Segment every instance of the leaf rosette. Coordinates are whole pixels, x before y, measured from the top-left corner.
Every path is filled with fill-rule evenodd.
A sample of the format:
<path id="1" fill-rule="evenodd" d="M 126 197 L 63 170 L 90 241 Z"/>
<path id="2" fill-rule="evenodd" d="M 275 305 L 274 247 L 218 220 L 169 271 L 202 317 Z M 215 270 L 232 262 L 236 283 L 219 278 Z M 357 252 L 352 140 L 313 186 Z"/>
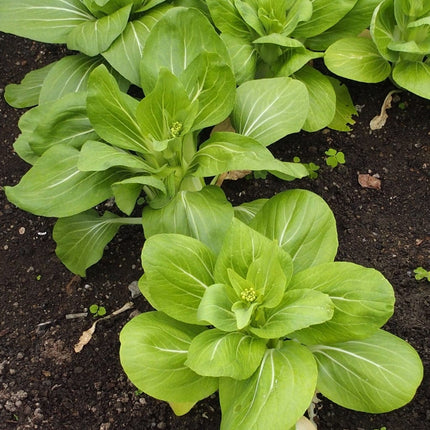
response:
<path id="1" fill-rule="evenodd" d="M 235 218 L 224 234 L 219 250 L 212 250 L 198 239 L 178 234 L 156 234 L 148 239 L 142 251 L 142 262 L 145 272 L 139 283 L 141 291 L 157 311 L 136 317 L 125 326 L 121 335 L 121 363 L 132 382 L 142 391 L 173 404 L 184 401 L 193 404 L 218 388 L 222 412 L 221 429 L 292 428 L 309 405 L 316 390 L 345 407 L 371 412 L 387 411 L 401 406 L 411 399 L 422 378 L 422 365 L 415 351 L 407 343 L 379 329 L 393 313 L 394 297 L 392 286 L 378 271 L 347 262 L 333 262 L 338 244 L 334 217 L 323 200 L 309 191 L 294 190 L 281 193 L 270 199 L 246 206 L 246 223 Z M 394 347 L 395 355 L 385 353 Z M 188 390 L 191 385 L 200 389 Z"/>

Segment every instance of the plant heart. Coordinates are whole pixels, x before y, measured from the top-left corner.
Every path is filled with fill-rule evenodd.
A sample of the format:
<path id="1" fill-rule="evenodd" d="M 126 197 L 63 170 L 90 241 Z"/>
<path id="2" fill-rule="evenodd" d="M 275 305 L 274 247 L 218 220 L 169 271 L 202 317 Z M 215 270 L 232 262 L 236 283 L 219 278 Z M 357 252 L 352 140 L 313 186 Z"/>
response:
<path id="1" fill-rule="evenodd" d="M 156 311 L 142 314 L 127 323 L 120 335 L 121 344 L 120 355 L 122 366 L 133 383 L 144 392 L 172 404 L 187 403 L 189 407 L 218 389 L 222 413 L 221 429 L 248 429 L 253 428 L 292 429 L 308 407 L 316 390 L 340 405 L 361 411 L 381 412 L 400 407 L 411 400 L 422 378 L 422 365 L 416 351 L 404 341 L 379 329 L 392 316 L 394 301 L 393 288 L 380 272 L 351 263 L 333 261 L 337 250 L 337 234 L 333 214 L 322 199 L 309 191 L 294 190 L 281 193 L 268 200 L 248 206 L 247 224 L 235 218 L 223 237 L 221 247 L 217 253 L 196 238 L 177 234 L 157 234 L 148 239 L 142 251 L 142 262 L 145 272 L 138 285 Z"/>

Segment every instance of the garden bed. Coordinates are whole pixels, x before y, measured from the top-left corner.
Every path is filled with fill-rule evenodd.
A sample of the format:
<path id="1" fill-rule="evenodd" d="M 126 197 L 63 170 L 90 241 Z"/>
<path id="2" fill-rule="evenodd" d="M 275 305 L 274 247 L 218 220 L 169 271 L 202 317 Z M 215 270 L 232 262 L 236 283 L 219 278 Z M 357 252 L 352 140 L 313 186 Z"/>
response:
<path id="1" fill-rule="evenodd" d="M 82 332 L 91 326 L 93 317 L 66 319 L 67 314 L 80 313 L 93 304 L 103 305 L 109 314 L 131 300 L 128 285 L 142 274 L 139 257 L 143 241 L 142 228 L 124 226 L 108 248 L 102 261 L 88 270 L 85 280 L 74 276 L 57 260 L 52 233 L 53 220 L 33 216 L 14 207 L 1 190 L 0 197 L 0 291 L 2 299 L 0 303 L 0 429 L 10 429 L 165 429 L 215 429 L 219 427 L 220 413 L 216 396 L 198 403 L 186 417 L 175 417 L 168 405 L 138 393 L 126 377 L 119 363 L 119 332 L 130 316 L 130 311 L 100 323 L 90 343 L 77 355 L 73 348 Z M 394 286 L 397 301 L 394 315 L 385 328 L 409 342 L 419 353 L 427 370 L 430 366 L 428 317 L 430 308 L 429 282 L 414 280 L 413 270 L 420 266 L 430 269 L 430 101 L 402 92 L 389 111 L 388 123 L 380 130 L 370 132 L 369 122 L 379 111 L 386 94 L 393 89 L 389 82 L 376 85 L 347 83 L 353 99 L 361 112 L 351 133 L 339 133 L 331 130 L 293 135 L 270 147 L 276 157 L 287 161 L 298 155 L 303 162 L 313 162 L 321 166 L 318 178 L 287 183 L 272 177 L 226 183 L 222 186 L 233 204 L 268 197 L 285 189 L 304 188 L 320 194 L 332 208 L 337 221 L 340 247 L 337 259 L 351 261 L 381 271 Z M 426 430 L 430 424 L 430 381 L 427 373 L 413 401 L 403 409 L 380 415 L 372 415 L 349 411 L 324 400 L 318 405 L 318 429 L 374 430 L 384 426 L 389 430 Z M 0 67 L 0 93 L 7 83 L 20 81 L 28 71 L 48 63 L 65 54 L 62 47 L 48 46 L 0 33 L 0 51 L 3 55 Z M 18 134 L 17 122 L 22 112 L 9 107 L 0 97 L 1 185 L 15 185 L 29 167 L 13 151 L 12 145 Z M 325 165 L 324 153 L 329 147 L 345 152 L 346 164 L 333 169 Z M 373 174 L 381 180 L 381 189 L 363 188 L 358 182 L 358 174 Z M 141 296 L 133 300 L 136 309 L 143 312 L 151 308 Z"/>

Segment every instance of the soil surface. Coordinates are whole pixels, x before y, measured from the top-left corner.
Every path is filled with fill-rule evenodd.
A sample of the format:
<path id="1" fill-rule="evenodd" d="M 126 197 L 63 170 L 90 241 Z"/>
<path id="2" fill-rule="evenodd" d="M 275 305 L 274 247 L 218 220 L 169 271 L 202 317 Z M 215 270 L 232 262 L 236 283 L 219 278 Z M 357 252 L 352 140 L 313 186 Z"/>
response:
<path id="1" fill-rule="evenodd" d="M 220 412 L 216 395 L 199 403 L 185 417 L 176 417 L 167 405 L 137 392 L 120 368 L 118 333 L 131 315 L 131 310 L 99 324 L 91 342 L 78 355 L 73 348 L 82 333 L 93 324 L 93 316 L 69 319 L 65 315 L 86 312 L 91 304 L 103 305 L 109 314 L 131 300 L 128 286 L 142 275 L 139 257 L 144 239 L 140 227 L 122 227 L 119 234 L 108 247 L 102 261 L 90 269 L 85 279 L 74 276 L 57 260 L 52 233 L 53 219 L 40 218 L 21 211 L 8 202 L 2 190 L 0 197 L 0 429 L 86 430 L 147 429 L 215 430 L 219 428 Z M 427 372 L 414 400 L 404 408 L 384 414 L 372 415 L 346 410 L 324 399 L 319 403 L 318 420 L 320 430 L 375 430 L 385 426 L 387 430 L 430 429 L 430 349 L 429 340 L 430 284 L 424 280 L 419 282 L 414 279 L 413 270 L 420 265 L 430 270 L 430 101 L 401 92 L 388 113 L 389 117 L 384 128 L 371 132 L 368 123 L 379 111 L 386 94 L 393 88 L 389 82 L 376 85 L 347 83 L 354 101 L 361 111 L 351 132 L 343 133 L 326 130 L 314 134 L 302 133 L 292 135 L 271 147 L 277 157 L 288 161 L 298 155 L 303 162 L 313 162 L 321 166 L 318 178 L 285 183 L 272 177 L 226 183 L 224 188 L 230 200 L 235 204 L 263 197 L 267 198 L 285 189 L 305 188 L 320 194 L 331 207 L 337 220 L 340 245 L 338 259 L 376 268 L 386 276 L 394 287 L 397 300 L 394 315 L 385 328 L 411 343 L 420 354 Z M 46 64 L 64 55 L 64 48 L 52 45 L 48 46 L 0 33 L 0 94 L 8 83 L 20 81 L 28 71 Z M 14 185 L 30 167 L 13 152 L 12 145 L 19 133 L 17 122 L 23 111 L 10 108 L 0 96 L 0 185 Z M 329 147 L 345 152 L 346 164 L 332 169 L 325 164 L 325 152 Z M 381 189 L 363 188 L 358 182 L 358 174 L 370 174 L 380 178 Z M 135 309 L 142 312 L 151 309 L 142 297 L 134 298 Z"/>

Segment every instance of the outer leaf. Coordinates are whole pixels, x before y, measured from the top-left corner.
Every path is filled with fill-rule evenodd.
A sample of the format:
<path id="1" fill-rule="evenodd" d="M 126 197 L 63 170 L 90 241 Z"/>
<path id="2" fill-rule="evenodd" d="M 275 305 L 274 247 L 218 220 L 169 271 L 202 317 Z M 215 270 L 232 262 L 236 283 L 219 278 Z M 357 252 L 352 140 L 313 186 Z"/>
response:
<path id="1" fill-rule="evenodd" d="M 415 62 L 401 61 L 394 66 L 393 71 L 393 80 L 400 86 L 405 89 L 426 99 L 430 99 L 430 65 L 423 62 Z"/>
<path id="2" fill-rule="evenodd" d="M 79 51 L 89 56 L 94 56 L 107 50 L 115 39 L 117 38 L 126 27 L 131 10 L 131 4 L 130 4 L 110 14 L 96 20 L 86 22 L 78 26 L 71 31 L 67 38 L 67 45 L 69 49 Z"/>
<path id="3" fill-rule="evenodd" d="M 124 178 L 124 173 L 108 171 L 102 172 L 82 172 L 78 170 L 77 163 L 79 156 L 79 150 L 66 145 L 56 145 L 45 152 L 28 172 L 22 178 L 18 185 L 11 187 L 5 187 L 8 199 L 17 206 L 27 211 L 38 215 L 52 217 L 65 217 L 77 214 L 91 208 L 112 196 L 111 184 Z"/>
<path id="4" fill-rule="evenodd" d="M 129 22 L 124 30 L 105 52 L 102 53 L 103 57 L 123 76 L 135 85 L 140 86 L 140 63 L 142 56 L 144 46 L 152 28 L 171 7 L 166 3 L 147 12 L 144 16 Z"/>
<path id="5" fill-rule="evenodd" d="M 193 238 L 175 234 L 160 234 L 148 238 L 142 252 L 142 262 L 145 272 L 141 278 L 139 284 L 143 294 L 155 309 L 159 310 L 180 321 L 192 324 L 204 324 L 197 317 L 197 309 L 206 289 L 214 283 L 213 276 L 215 257 L 207 246 Z"/>
<path id="6" fill-rule="evenodd" d="M 405 405 L 412 399 L 422 379 L 423 373 L 422 364 L 416 351 L 407 343 L 401 339 L 382 330 L 380 330 L 370 337 L 362 340 L 351 341 L 332 345 L 318 345 L 311 348 L 318 365 L 319 372 L 317 388 L 323 395 L 342 406 L 356 410 L 373 413 L 387 412 Z"/>
<path id="7" fill-rule="evenodd" d="M 328 205 L 317 195 L 305 190 L 290 190 L 279 194 L 271 198 L 262 208 L 251 222 L 250 226 L 270 239 L 276 239 L 281 247 L 292 256 L 293 260 L 295 273 L 310 267 L 326 262 L 333 261 L 337 251 L 337 236 L 335 219 Z"/>
<path id="8" fill-rule="evenodd" d="M 199 130 L 212 125 L 220 123 L 231 113 L 234 104 L 236 89 L 236 82 L 232 71 L 229 65 L 219 55 L 205 52 L 195 58 L 181 75 L 180 79 L 184 86 L 192 103 L 198 103 L 199 108 L 197 113 L 197 117 L 194 121 L 193 130 Z"/>
<path id="9" fill-rule="evenodd" d="M 152 397 L 171 402 L 196 402 L 208 396 L 217 390 L 219 381 L 215 378 L 204 377 L 196 374 L 184 364 L 187 357 L 189 346 L 193 338 L 202 331 L 202 327 L 189 325 L 173 320 L 161 312 L 147 312 L 134 318 L 125 325 L 121 332 L 120 337 L 121 344 L 120 355 L 121 364 L 131 381 L 140 389 Z"/>
<path id="10" fill-rule="evenodd" d="M 74 216 L 61 218 L 56 223 L 53 232 L 53 237 L 57 244 L 56 253 L 65 266 L 72 272 L 84 277 L 86 276 L 86 269 L 100 260 L 103 254 L 104 248 L 112 239 L 116 234 L 119 228 L 123 223 L 123 219 L 109 212 L 105 212 L 102 217 L 94 210 L 90 210 Z"/>
<path id="11" fill-rule="evenodd" d="M 299 329 L 322 323 L 330 319 L 333 315 L 333 304 L 328 295 L 316 291 L 304 290 L 300 290 L 286 291 L 282 300 L 275 308 L 265 310 L 265 322 L 260 327 L 252 326 L 249 328 L 252 333 L 259 337 L 267 339 L 284 337 L 289 334 Z"/>
<path id="12" fill-rule="evenodd" d="M 251 138 L 236 133 L 224 132 L 216 132 L 202 145 L 194 157 L 190 169 L 194 176 L 203 177 L 215 176 L 224 172 L 232 170 L 266 170 L 271 171 L 275 174 L 280 173 L 295 178 L 300 178 L 308 175 L 308 171 L 302 164 L 282 162 L 274 158 L 270 151 L 265 148 L 261 143 Z"/>
<path id="13" fill-rule="evenodd" d="M 58 99 L 70 92 L 86 91 L 88 78 L 92 70 L 102 62 L 102 57 L 91 57 L 81 54 L 67 56 L 56 62 L 48 74 L 41 90 L 39 104 Z"/>
<path id="14" fill-rule="evenodd" d="M 154 234 L 163 233 L 177 233 L 187 235 L 195 238 L 201 241 L 217 254 L 221 246 L 226 231 L 229 227 L 233 216 L 233 208 L 227 200 L 222 190 L 217 187 L 208 186 L 197 192 L 191 192 L 183 191 L 179 192 L 169 204 L 161 209 L 153 209 L 148 206 L 144 208 L 142 220 L 146 237 L 148 238 Z"/>
<path id="15" fill-rule="evenodd" d="M 299 38 L 309 38 L 318 35 L 334 25 L 348 13 L 354 6 L 357 2 L 357 0 L 312 0 L 312 6 L 313 6 L 311 19 L 304 22 L 299 23 L 293 33 L 293 36 Z"/>
<path id="16" fill-rule="evenodd" d="M 173 8 L 167 12 L 151 31 L 144 48 L 141 66 L 141 82 L 143 90 L 147 94 L 153 89 L 157 81 L 160 68 L 165 67 L 178 77 L 198 55 L 205 51 L 219 54 L 223 58 L 228 58 L 226 47 L 211 24 L 201 12 L 193 8 Z"/>
<path id="17" fill-rule="evenodd" d="M 394 304 L 394 293 L 390 284 L 380 272 L 351 263 L 341 262 L 335 262 L 317 266 L 304 271 L 294 276 L 289 286 L 292 289 L 312 289 L 329 295 L 335 306 L 335 311 L 331 320 L 319 325 L 315 325 L 294 334 L 297 339 L 306 344 L 321 344 L 339 342 L 356 338 L 364 338 L 370 336 L 392 316 Z"/>
<path id="18" fill-rule="evenodd" d="M 105 66 L 101 65 L 92 72 L 89 79 L 88 88 L 87 106 L 88 116 L 98 135 L 108 142 L 120 148 L 136 151 L 142 153 L 147 153 L 147 143 L 143 135 L 135 115 L 138 102 L 134 99 L 126 94 L 121 92 L 114 78 L 110 75 Z"/>
<path id="19" fill-rule="evenodd" d="M 266 146 L 271 144 L 285 136 L 300 130 L 308 114 L 309 101 L 305 85 L 291 78 L 281 77 L 280 78 L 262 79 L 247 82 L 241 85 L 237 91 L 235 106 L 231 118 L 233 126 L 238 133 L 251 137 Z"/>
<path id="20" fill-rule="evenodd" d="M 16 108 L 24 108 L 34 106 L 39 103 L 39 97 L 43 83 L 49 71 L 55 63 L 52 63 L 46 66 L 28 73 L 26 75 L 20 84 L 10 84 L 6 86 L 4 97 L 8 104 Z"/>
<path id="21" fill-rule="evenodd" d="M 324 59 L 325 63 L 329 70 L 338 75 L 361 82 L 374 83 L 382 81 L 390 75 L 391 67 L 389 63 L 381 56 L 372 40 L 365 38 L 358 37 L 356 38 L 346 38 L 339 40 L 330 46 L 327 50 Z"/>
<path id="22" fill-rule="evenodd" d="M 262 430 L 269 428 L 280 429 L 288 429 L 292 428 L 308 407 L 314 394 L 317 377 L 317 371 L 315 362 L 311 354 L 301 345 L 292 341 L 285 341 L 280 349 L 267 349 L 260 366 L 251 378 L 241 381 L 228 378 L 221 378 L 219 391 L 222 414 L 221 430 L 245 430 L 249 429 Z"/>
<path id="23" fill-rule="evenodd" d="M 326 49 L 337 40 L 347 37 L 354 36 L 358 36 L 364 29 L 368 28 L 375 8 L 382 0 L 358 0 L 353 8 L 336 24 L 321 34 L 315 36 L 306 40 L 306 46 L 312 49 L 321 51 Z"/>
<path id="24" fill-rule="evenodd" d="M 240 332 L 227 333 L 217 329 L 211 329 L 203 332 L 193 339 L 190 346 L 187 360 L 185 364 L 200 375 L 220 377 L 229 377 L 238 380 L 249 379 L 260 364 L 266 350 L 266 341 Z"/>
<path id="25" fill-rule="evenodd" d="M 94 18 L 85 7 L 80 0 L 38 0 L 37 2 L 33 0 L 3 0 L 0 4 L 0 31 L 13 34 L 46 43 L 66 43 L 68 35 L 73 28 L 81 24 Z"/>
<path id="26" fill-rule="evenodd" d="M 41 155 L 50 148 L 60 144 L 64 144 L 76 148 L 80 148 L 86 140 L 98 138 L 88 118 L 85 103 L 86 93 L 68 93 L 60 99 L 46 103 L 37 108 L 42 114 L 43 120 L 37 122 L 32 133 L 28 138 L 29 144 L 31 148 L 36 154 Z"/>
<path id="27" fill-rule="evenodd" d="M 336 94 L 328 77 L 327 77 L 317 70 L 309 66 L 305 66 L 294 74 L 294 77 L 305 84 L 309 95 L 309 109 L 306 120 L 302 127 L 305 131 L 312 132 L 319 130 L 325 127 L 333 120 L 336 109 Z"/>
<path id="28" fill-rule="evenodd" d="M 335 91 L 336 95 L 336 112 L 332 121 L 328 126 L 334 130 L 343 131 L 350 131 L 351 129 L 348 124 L 354 125 L 356 121 L 352 119 L 352 115 L 358 115 L 353 102 L 351 98 L 347 87 L 338 80 L 332 77 L 328 77 Z"/>

